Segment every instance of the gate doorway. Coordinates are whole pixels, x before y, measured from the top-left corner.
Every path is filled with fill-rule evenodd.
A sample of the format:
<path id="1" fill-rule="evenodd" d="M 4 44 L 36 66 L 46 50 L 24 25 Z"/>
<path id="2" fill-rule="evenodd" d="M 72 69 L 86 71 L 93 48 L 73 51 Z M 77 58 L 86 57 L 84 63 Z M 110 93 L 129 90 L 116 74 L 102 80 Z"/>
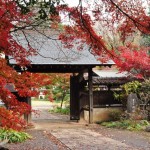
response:
<path id="1" fill-rule="evenodd" d="M 92 68 L 96 67 L 97 66 L 109 66 L 109 67 L 115 63 L 111 60 L 105 63 L 100 62 L 90 51 L 90 46 L 85 43 L 83 44 L 83 48 L 80 52 L 78 49 L 79 45 L 80 47 L 80 42 L 75 43 L 73 47 L 69 48 L 66 48 L 64 43 L 60 40 L 58 31 L 52 31 L 44 32 L 44 34 L 40 34 L 40 32 L 32 31 L 31 33 L 31 30 L 26 30 L 27 35 L 26 38 L 22 32 L 17 34 L 20 36 L 15 39 L 21 44 L 25 46 L 28 45 L 28 42 L 32 44 L 32 48 L 37 50 L 37 55 L 29 56 L 31 57 L 27 58 L 31 62 L 29 66 L 27 66 L 24 68 L 18 65 L 16 61 L 11 57 L 8 58 L 8 64 L 18 71 L 18 72 L 29 71 L 27 72 L 38 73 L 72 73 L 74 77 L 71 77 L 71 83 L 70 87 L 71 93 L 71 98 L 70 102 L 71 112 L 70 119 L 73 120 L 79 120 L 80 118 L 80 105 L 79 101 L 80 97 L 82 94 L 82 88 L 84 84 L 83 76 L 84 72 L 88 74 L 88 85 L 89 109 L 88 107 L 89 115 L 89 122 L 92 123 L 93 103 L 92 79 Z M 47 37 L 53 37 L 51 38 L 45 38 Z"/>
<path id="2" fill-rule="evenodd" d="M 35 122 L 36 123 L 40 122 L 41 124 L 45 124 L 47 122 L 56 123 L 69 122 L 69 115 L 65 115 L 51 112 L 48 110 L 52 110 L 52 107 L 56 106 L 55 104 L 57 103 L 53 103 L 48 101 L 44 101 L 38 100 L 40 101 L 31 100 L 32 105 L 32 109 L 36 111 L 36 113 L 32 113 L 31 118 L 31 122 Z"/>

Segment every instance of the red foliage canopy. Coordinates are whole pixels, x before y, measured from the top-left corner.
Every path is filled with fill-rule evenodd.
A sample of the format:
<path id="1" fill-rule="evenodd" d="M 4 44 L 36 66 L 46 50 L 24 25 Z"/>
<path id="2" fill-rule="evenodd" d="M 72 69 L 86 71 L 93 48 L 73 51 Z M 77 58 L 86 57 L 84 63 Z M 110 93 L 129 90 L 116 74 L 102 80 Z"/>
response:
<path id="1" fill-rule="evenodd" d="M 27 24 L 30 23 L 29 18 L 31 14 L 26 15 L 22 15 L 14 0 L 0 0 L 0 57 L 0 99 L 6 104 L 9 109 L 9 110 L 0 107 L 0 116 L 1 126 L 11 128 L 18 130 L 22 129 L 22 127 L 25 127 L 26 123 L 21 119 L 20 118 L 23 114 L 32 112 L 31 111 L 31 107 L 25 103 L 21 102 L 18 101 L 15 95 L 12 94 L 6 87 L 7 84 L 10 83 L 14 86 L 15 90 L 18 91 L 19 96 L 23 97 L 34 96 L 38 93 L 38 87 L 50 83 L 49 78 L 48 76 L 44 75 L 34 74 L 27 72 L 21 73 L 23 74 L 18 74 L 15 70 L 7 65 L 7 61 L 1 56 L 3 55 L 7 56 L 11 56 L 21 65 L 25 65 L 29 64 L 29 62 L 26 58 L 30 55 L 34 55 L 36 51 L 32 49 L 29 42 L 28 46 L 28 50 L 25 49 L 14 40 L 12 35 L 11 33 L 15 27 L 16 25 L 21 27 L 23 24 Z"/>
<path id="2" fill-rule="evenodd" d="M 77 7 L 70 8 L 64 5 L 57 8 L 59 12 L 67 13 L 72 21 L 70 25 L 66 25 L 64 28 L 64 32 L 60 36 L 61 40 L 66 43 L 66 47 L 72 47 L 74 42 L 80 43 L 79 50 L 82 50 L 83 43 L 87 43 L 89 46 L 89 51 L 95 55 L 98 55 L 101 61 L 105 61 L 111 58 L 115 61 L 117 66 L 119 67 L 121 71 L 124 70 L 140 75 L 143 77 L 150 75 L 150 68 L 149 64 L 150 60 L 150 55 L 148 54 L 149 48 L 147 47 L 135 47 L 130 43 L 125 43 L 126 39 L 133 35 L 137 31 L 146 34 L 150 35 L 150 16 L 147 15 L 144 6 L 143 1 L 139 0 L 104 0 L 94 1 L 94 4 L 88 4 L 86 8 L 82 7 L 82 0 L 80 0 Z M 16 98 L 6 87 L 6 83 L 12 83 L 18 92 L 20 96 L 30 96 L 35 95 L 38 91 L 36 90 L 38 87 L 49 83 L 47 77 L 42 77 L 37 74 L 33 74 L 26 72 L 19 74 L 14 70 L 8 66 L 6 60 L 0 57 L 0 98 L 6 103 L 10 110 L 0 108 L 0 119 L 3 126 L 12 128 L 17 129 L 21 129 L 22 119 L 21 121 L 18 117 L 25 113 L 31 112 L 31 108 L 25 103 L 18 102 Z M 0 0 L 0 54 L 4 54 L 7 56 L 11 56 L 21 65 L 26 65 L 30 62 L 27 60 L 27 56 L 36 54 L 36 50 L 32 49 L 31 45 L 28 42 L 28 50 L 24 48 L 16 42 L 13 38 L 12 33 L 16 27 L 21 30 L 23 29 L 24 25 L 28 25 L 30 22 L 31 12 L 26 15 L 21 14 L 19 7 L 16 4 L 14 0 Z M 111 30 L 115 30 L 121 35 L 120 41 L 125 44 L 116 48 L 108 48 L 108 44 L 104 39 L 102 35 L 95 30 L 94 26 L 97 21 L 100 21 L 107 29 Z M 52 17 L 57 19 L 51 27 L 59 27 L 56 21 L 60 22 L 59 18 L 54 16 Z M 16 120 L 16 124 L 12 123 Z M 89 13 L 90 9 L 92 11 Z"/>
<path id="3" fill-rule="evenodd" d="M 117 66 L 119 67 L 121 71 L 125 70 L 130 72 L 135 75 L 139 75 L 143 77 L 149 77 L 150 73 L 149 74 L 150 66 L 150 56 L 148 52 L 150 48 L 146 47 L 144 48 L 139 46 L 138 49 L 133 49 L 133 46 L 127 46 L 132 44 L 132 42 L 128 43 L 125 42 L 127 38 L 129 38 L 134 35 L 135 32 L 141 32 L 141 34 L 145 34 L 150 35 L 150 16 L 146 12 L 145 6 L 148 6 L 149 0 L 144 2 L 140 0 L 104 0 L 96 1 L 92 2 L 87 5 L 88 7 L 84 8 L 82 5 L 83 0 L 80 0 L 78 6 L 71 8 L 63 6 L 58 7 L 58 11 L 62 13 L 68 13 L 69 17 L 71 21 L 70 24 L 64 27 L 64 33 L 60 34 L 60 39 L 64 42 L 68 44 L 67 47 L 73 46 L 73 41 L 76 41 L 77 39 L 81 39 L 81 42 L 86 42 L 90 46 L 90 50 L 94 55 L 98 55 L 101 61 L 105 61 L 111 58 L 115 61 Z M 114 30 L 118 32 L 120 36 L 120 43 L 124 43 L 124 46 L 119 46 L 115 49 L 108 48 L 108 43 L 104 40 L 103 35 L 101 36 L 94 28 L 95 23 L 100 22 L 103 26 L 102 30 L 109 30 L 113 31 Z M 82 45 L 78 48 L 82 49 Z"/>

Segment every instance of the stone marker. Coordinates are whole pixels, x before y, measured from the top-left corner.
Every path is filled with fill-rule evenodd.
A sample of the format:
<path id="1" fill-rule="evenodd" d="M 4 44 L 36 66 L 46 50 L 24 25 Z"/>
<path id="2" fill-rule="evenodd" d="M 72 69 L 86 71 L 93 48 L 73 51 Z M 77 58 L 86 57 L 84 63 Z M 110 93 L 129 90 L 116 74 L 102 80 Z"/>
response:
<path id="1" fill-rule="evenodd" d="M 138 98 L 136 94 L 134 93 L 130 94 L 129 93 L 127 100 L 127 111 L 128 113 L 132 113 L 136 111 L 136 109 L 139 105 L 140 103 Z"/>
<path id="2" fill-rule="evenodd" d="M 145 130 L 146 132 L 150 132 L 150 126 L 147 126 Z"/>

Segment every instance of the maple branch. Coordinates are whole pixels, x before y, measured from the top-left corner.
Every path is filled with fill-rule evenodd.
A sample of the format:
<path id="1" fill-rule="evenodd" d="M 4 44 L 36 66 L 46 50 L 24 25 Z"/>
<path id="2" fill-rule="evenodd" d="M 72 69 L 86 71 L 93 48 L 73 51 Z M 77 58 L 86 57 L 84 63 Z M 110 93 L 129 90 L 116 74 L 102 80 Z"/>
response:
<path id="1" fill-rule="evenodd" d="M 53 60 L 59 60 L 56 58 L 54 58 L 47 56 L 42 55 L 42 54 L 37 51 L 37 54 L 42 57 L 45 58 L 49 58 Z"/>
<path id="2" fill-rule="evenodd" d="M 10 33 L 12 32 L 16 32 L 16 31 L 25 29 L 30 27 L 34 28 L 32 27 L 36 27 L 42 24 L 43 22 L 44 21 L 40 22 L 36 21 L 30 24 L 27 24 L 23 26 L 15 26 L 14 24 L 14 30 L 11 30 Z M 25 22 L 24 21 L 24 23 L 25 23 Z M 37 24 L 36 25 L 36 23 L 37 23 Z"/>
<path id="3" fill-rule="evenodd" d="M 45 56 L 43 55 L 39 52 L 38 51 L 37 49 L 36 52 L 36 53 L 40 56 L 44 58 L 49 58 L 56 61 L 59 61 L 59 58 L 54 58 L 49 56 Z M 49 37 L 45 34 L 41 32 L 38 32 L 47 38 L 47 40 L 50 39 L 57 41 L 59 39 L 53 39 Z M 28 44 L 29 46 L 30 44 L 30 42 L 27 37 L 25 32 L 22 30 L 24 36 Z M 67 56 L 61 48 L 62 47 L 59 47 L 60 51 L 67 57 Z M 39 42 L 35 39 L 33 40 L 36 40 L 37 44 Z M 36 31 L 38 31 L 37 29 Z M 59 45 L 59 44 L 58 43 L 58 45 Z"/>
<path id="4" fill-rule="evenodd" d="M 36 33 L 39 33 L 44 36 L 48 39 L 54 40 L 58 40 L 58 38 L 52 38 L 41 32 L 37 29 L 34 27 L 32 28 L 36 31 L 38 32 Z"/>
<path id="5" fill-rule="evenodd" d="M 24 31 L 22 30 L 21 30 L 28 44 L 29 47 L 30 43 Z"/>
<path id="6" fill-rule="evenodd" d="M 141 30 L 142 33 L 146 33 L 142 31 L 137 25 L 137 24 L 141 26 L 142 27 L 146 27 L 139 22 L 134 19 L 120 8 L 113 0 L 110 0 L 110 1 L 119 11 L 133 22 L 140 32 Z"/>
<path id="7" fill-rule="evenodd" d="M 3 12 L 3 14 L 0 18 L 1 19 L 10 11 L 6 10 L 4 14 Z"/>
<path id="8" fill-rule="evenodd" d="M 83 27 L 84 25 L 84 28 L 81 29 L 85 30 L 83 29 L 85 28 L 86 30 L 90 35 L 91 41 L 93 41 L 92 38 L 96 41 L 98 40 L 93 36 L 93 35 L 89 29 L 87 27 L 85 23 L 85 21 L 81 12 L 80 14 L 80 22 L 81 20 Z M 98 41 L 98 42 L 104 49 L 112 58 L 114 57 L 118 57 L 117 56 L 111 53 L 110 50 L 109 50 Z M 81 7 L 81 11 L 82 13 L 82 8 Z M 92 45 L 91 44 L 91 46 L 92 46 Z"/>

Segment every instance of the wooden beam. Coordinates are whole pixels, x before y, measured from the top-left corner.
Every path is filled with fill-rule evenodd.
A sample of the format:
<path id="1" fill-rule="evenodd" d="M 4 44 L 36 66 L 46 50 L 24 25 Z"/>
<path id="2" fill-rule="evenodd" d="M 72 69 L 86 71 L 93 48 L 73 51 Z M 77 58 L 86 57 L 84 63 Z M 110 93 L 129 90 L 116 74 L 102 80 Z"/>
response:
<path id="1" fill-rule="evenodd" d="M 92 69 L 91 67 L 88 71 L 88 82 L 89 96 L 89 123 L 92 124 L 93 122 L 93 89 L 92 76 Z"/>

